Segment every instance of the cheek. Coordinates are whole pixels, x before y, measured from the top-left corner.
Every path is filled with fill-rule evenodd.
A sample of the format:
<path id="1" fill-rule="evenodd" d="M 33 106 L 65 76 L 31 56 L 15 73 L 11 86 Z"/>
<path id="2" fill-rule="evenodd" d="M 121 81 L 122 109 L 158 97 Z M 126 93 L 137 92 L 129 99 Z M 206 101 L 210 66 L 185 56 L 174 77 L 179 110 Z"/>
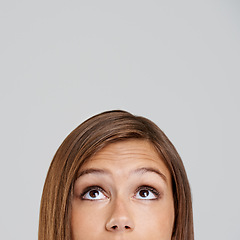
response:
<path id="1" fill-rule="evenodd" d="M 104 213 L 97 211 L 98 212 L 96 215 L 96 211 L 92 211 L 92 208 L 78 204 L 73 201 L 72 203 L 71 218 L 71 231 L 73 240 L 84 240 L 97 239 L 95 236 L 104 229 L 104 224 L 103 226 L 104 220 Z M 95 229 L 92 232 L 91 229 Z"/>
<path id="2" fill-rule="evenodd" d="M 145 211 L 136 211 L 136 214 L 137 213 L 135 217 L 136 221 L 136 230 L 140 232 L 142 237 L 144 235 L 149 237 L 145 239 L 152 239 L 171 240 L 172 233 L 174 221 L 174 209 L 173 204 L 159 205 L 156 204 L 156 206 L 151 206 L 151 208 L 145 209 L 143 210 Z"/>

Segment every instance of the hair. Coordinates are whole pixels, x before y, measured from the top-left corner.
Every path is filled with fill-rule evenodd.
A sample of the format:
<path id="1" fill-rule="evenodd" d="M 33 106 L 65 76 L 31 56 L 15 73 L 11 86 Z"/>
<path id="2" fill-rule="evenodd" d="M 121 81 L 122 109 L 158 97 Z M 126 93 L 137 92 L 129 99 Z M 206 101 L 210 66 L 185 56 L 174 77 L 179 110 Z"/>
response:
<path id="1" fill-rule="evenodd" d="M 80 125 L 68 135 L 58 149 L 52 161 L 48 171 L 43 190 L 40 209 L 38 240 L 71 240 L 71 229 L 70 225 L 71 205 L 71 199 L 74 183 L 77 178 L 78 171 L 85 162 L 94 154 L 103 148 L 108 144 L 129 139 L 140 139 L 147 140 L 154 146 L 167 167 L 171 175 L 174 203 L 175 217 L 172 235 L 172 240 L 194 240 L 193 219 L 192 204 L 190 187 L 184 166 L 182 161 L 174 146 L 158 126 L 151 121 L 143 117 L 133 115 L 125 111 L 117 110 L 100 113 L 90 118 Z"/>

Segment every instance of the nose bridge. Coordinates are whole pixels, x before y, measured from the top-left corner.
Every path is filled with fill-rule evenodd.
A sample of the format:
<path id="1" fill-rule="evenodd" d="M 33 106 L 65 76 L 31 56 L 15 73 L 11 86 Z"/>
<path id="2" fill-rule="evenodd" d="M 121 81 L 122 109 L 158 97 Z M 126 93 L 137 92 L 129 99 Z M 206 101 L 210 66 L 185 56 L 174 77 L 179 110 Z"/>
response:
<path id="1" fill-rule="evenodd" d="M 131 213 L 130 201 L 128 199 L 124 199 L 124 198 L 119 196 L 111 202 L 111 204 L 109 213 L 109 217 L 106 224 L 106 229 L 109 231 L 132 231 L 134 228 L 134 224 Z"/>

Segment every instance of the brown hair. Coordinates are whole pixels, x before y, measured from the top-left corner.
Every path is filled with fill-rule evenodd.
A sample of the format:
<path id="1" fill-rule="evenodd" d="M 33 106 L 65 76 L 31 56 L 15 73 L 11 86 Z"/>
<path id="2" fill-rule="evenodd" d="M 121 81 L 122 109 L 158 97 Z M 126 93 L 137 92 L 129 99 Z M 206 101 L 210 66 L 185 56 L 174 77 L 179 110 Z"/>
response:
<path id="1" fill-rule="evenodd" d="M 102 113 L 92 117 L 84 122 L 71 132 L 63 142 L 57 151 L 52 161 L 46 178 L 41 201 L 38 240 L 71 240 L 70 226 L 71 198 L 74 183 L 77 177 L 77 174 L 82 165 L 95 153 L 107 145 L 111 143 L 128 139 L 144 139 L 150 141 L 156 149 L 169 170 L 172 178 L 172 182 L 175 213 L 175 221 L 172 236 L 172 240 L 194 240 L 193 225 L 193 219 L 191 195 L 188 179 L 181 159 L 174 146 L 162 131 L 151 121 L 145 118 L 133 115 L 125 111 L 116 110 Z"/>

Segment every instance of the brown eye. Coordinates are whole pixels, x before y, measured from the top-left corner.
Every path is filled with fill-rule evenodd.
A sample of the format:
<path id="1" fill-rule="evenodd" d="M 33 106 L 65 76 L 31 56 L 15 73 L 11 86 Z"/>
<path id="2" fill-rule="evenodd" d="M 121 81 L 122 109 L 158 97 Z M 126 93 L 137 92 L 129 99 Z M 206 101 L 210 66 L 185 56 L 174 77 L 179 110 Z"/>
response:
<path id="1" fill-rule="evenodd" d="M 137 199 L 142 200 L 151 200 L 158 199 L 160 196 L 160 194 L 156 189 L 149 186 L 142 186 L 138 188 L 136 193 L 134 197 Z"/>
<path id="2" fill-rule="evenodd" d="M 89 195 L 91 198 L 95 198 L 99 195 L 99 191 L 97 190 L 91 190 L 90 192 L 89 190 Z"/>
<path id="3" fill-rule="evenodd" d="M 143 198 L 146 198 L 149 194 L 149 190 L 140 190 L 139 192 L 139 196 Z"/>
<path id="4" fill-rule="evenodd" d="M 81 199 L 84 200 L 102 200 L 107 198 L 107 197 L 103 189 L 99 187 L 95 186 L 91 187 L 88 187 L 83 193 L 82 195 L 81 193 Z"/>

